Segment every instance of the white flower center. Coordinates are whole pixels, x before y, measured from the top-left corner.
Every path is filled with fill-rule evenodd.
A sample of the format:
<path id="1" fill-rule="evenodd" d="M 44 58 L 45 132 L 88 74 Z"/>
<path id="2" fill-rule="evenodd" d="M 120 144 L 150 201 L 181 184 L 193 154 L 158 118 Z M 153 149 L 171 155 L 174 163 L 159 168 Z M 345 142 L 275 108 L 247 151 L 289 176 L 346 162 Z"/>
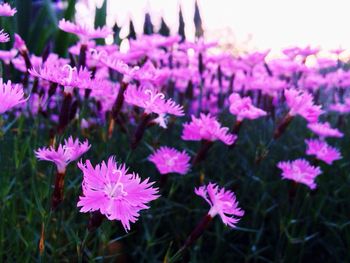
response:
<path id="1" fill-rule="evenodd" d="M 73 72 L 78 70 L 75 68 L 77 67 L 72 67 L 68 64 L 67 64 L 63 66 L 64 71 L 66 69 L 68 69 L 68 77 L 65 79 L 68 83 L 69 84 L 71 83 L 73 76 Z"/>
<path id="2" fill-rule="evenodd" d="M 146 109 L 150 108 L 158 98 L 160 99 L 164 99 L 165 97 L 166 96 L 162 93 L 161 92 L 157 93 L 154 94 L 151 89 L 147 89 L 143 92 L 146 92 L 144 93 L 150 96 L 149 101 L 147 101 L 145 102 L 146 106 Z"/>
<path id="3" fill-rule="evenodd" d="M 112 173 L 114 174 L 118 173 L 118 178 L 117 182 L 113 183 L 110 182 L 106 185 L 105 192 L 110 198 L 115 199 L 120 199 L 128 194 L 124 190 L 124 186 L 120 181 L 122 174 L 122 173 L 120 170 L 114 169 Z"/>

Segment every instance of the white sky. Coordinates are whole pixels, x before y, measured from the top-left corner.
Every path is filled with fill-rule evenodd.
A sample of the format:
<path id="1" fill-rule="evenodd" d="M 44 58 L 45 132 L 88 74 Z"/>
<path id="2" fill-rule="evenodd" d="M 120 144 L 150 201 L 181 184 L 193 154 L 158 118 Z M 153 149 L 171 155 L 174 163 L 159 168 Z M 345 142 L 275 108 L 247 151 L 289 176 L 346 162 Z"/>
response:
<path id="1" fill-rule="evenodd" d="M 325 49 L 332 49 L 342 47 L 347 49 L 350 45 L 350 23 L 349 19 L 350 7 L 350 0 L 199 0 L 200 9 L 203 23 L 208 37 L 228 37 L 240 44 L 249 39 L 249 46 L 260 49 L 270 48 L 276 50 L 293 45 L 304 46 L 308 45 L 321 47 Z M 107 23 L 112 24 L 115 20 L 120 25 L 126 25 L 123 34 L 127 33 L 129 15 L 133 19 L 137 33 L 141 33 L 143 28 L 144 11 L 149 10 L 152 15 L 153 23 L 157 24 L 162 15 L 173 32 L 177 32 L 178 24 L 178 7 L 181 3 L 186 25 L 186 33 L 189 39 L 193 39 L 194 31 L 193 24 L 194 0 L 108 0 L 108 16 Z M 85 2 L 101 2 L 101 0 L 81 0 Z M 233 36 L 227 32 L 233 31 Z"/>

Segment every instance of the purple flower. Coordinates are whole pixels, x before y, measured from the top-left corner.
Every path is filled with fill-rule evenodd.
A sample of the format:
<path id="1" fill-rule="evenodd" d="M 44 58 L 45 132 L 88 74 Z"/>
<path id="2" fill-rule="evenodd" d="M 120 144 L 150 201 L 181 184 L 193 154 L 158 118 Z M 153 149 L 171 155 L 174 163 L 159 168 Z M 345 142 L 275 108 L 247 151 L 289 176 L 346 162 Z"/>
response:
<path id="1" fill-rule="evenodd" d="M 2 30 L 0 30 L 0 43 L 4 43 L 9 41 L 10 40 L 9 35 Z"/>
<path id="2" fill-rule="evenodd" d="M 77 139 L 73 140 L 72 136 L 65 140 L 63 146 L 61 143 L 58 147 L 57 150 L 52 146 L 48 148 L 44 147 L 39 149 L 35 151 L 36 157 L 40 160 L 44 160 L 53 162 L 56 164 L 58 172 L 64 174 L 67 166 L 69 163 L 76 160 L 82 155 L 89 150 L 91 146 L 87 140 L 82 143 Z"/>
<path id="3" fill-rule="evenodd" d="M 250 97 L 247 97 L 241 98 L 239 94 L 235 93 L 232 93 L 229 98 L 230 106 L 229 110 L 233 115 L 237 116 L 237 121 L 241 121 L 244 119 L 256 119 L 266 115 L 266 112 L 258 108 L 253 105 Z"/>
<path id="4" fill-rule="evenodd" d="M 325 141 L 317 139 L 312 139 L 308 140 L 304 140 L 307 145 L 306 155 L 315 155 L 317 159 L 321 160 L 325 162 L 330 165 L 334 162 L 333 161 L 341 159 L 342 157 L 338 149 L 332 147 L 325 142 Z"/>
<path id="5" fill-rule="evenodd" d="M 208 213 L 212 218 L 219 214 L 224 224 L 233 228 L 234 228 L 240 219 L 244 214 L 244 211 L 239 208 L 234 192 L 227 190 L 223 188 L 220 189 L 216 184 L 210 183 L 206 186 L 202 186 L 196 189 L 195 188 L 195 193 L 205 199 L 205 200 L 211 207 Z"/>
<path id="6" fill-rule="evenodd" d="M 181 152 L 173 148 L 163 146 L 155 152 L 150 156 L 149 156 L 148 160 L 154 163 L 161 174 L 176 173 L 178 173 L 184 175 L 188 172 L 190 166 L 189 162 L 190 160 L 190 156 L 184 151 Z"/>
<path id="7" fill-rule="evenodd" d="M 325 123 L 309 123 L 307 127 L 313 132 L 322 138 L 332 137 L 336 137 L 339 138 L 343 137 L 343 133 L 338 130 L 339 129 L 333 128 L 332 128 L 328 122 L 323 122 Z"/>
<path id="8" fill-rule="evenodd" d="M 84 42 L 86 42 L 91 39 L 104 38 L 105 38 L 109 35 L 113 34 L 112 30 L 105 26 L 101 28 L 99 27 L 95 29 L 87 26 L 88 25 L 75 24 L 71 22 L 64 19 L 63 19 L 59 21 L 59 23 L 58 27 L 62 30 L 66 32 L 74 34 L 80 37 L 80 39 Z"/>
<path id="9" fill-rule="evenodd" d="M 24 93 L 22 87 L 18 84 L 11 84 L 11 83 L 10 79 L 7 83 L 3 83 L 3 79 L 1 77 L 0 80 L 0 115 L 17 105 L 22 103 L 28 100 L 24 98 Z"/>
<path id="10" fill-rule="evenodd" d="M 138 219 L 140 210 L 150 208 L 145 204 L 159 197 L 157 188 L 152 187 L 153 183 L 150 183 L 148 178 L 142 181 L 138 174 L 132 173 L 128 173 L 128 170 L 124 164 L 118 165 L 113 157 L 109 157 L 107 164 L 103 162 L 94 168 L 88 159 L 85 164 L 79 162 L 78 166 L 83 172 L 83 194 L 80 198 L 77 206 L 80 207 L 80 212 L 87 212 L 98 211 L 110 220 L 120 220 L 126 232 L 130 229 L 130 223 L 134 223 Z"/>
<path id="11" fill-rule="evenodd" d="M 225 127 L 221 127 L 220 123 L 213 117 L 209 115 L 211 114 L 206 115 L 201 113 L 199 119 L 192 115 L 192 120 L 190 123 L 186 123 L 182 126 L 184 127 L 182 135 L 182 140 L 192 140 L 197 141 L 204 140 L 211 141 L 220 140 L 224 143 L 228 145 L 232 144 L 237 140 L 237 136 L 229 133 L 229 129 Z"/>
<path id="12" fill-rule="evenodd" d="M 287 104 L 290 108 L 290 110 L 289 114 L 292 116 L 299 115 L 306 119 L 308 122 L 313 123 L 318 121 L 318 117 L 325 111 L 321 110 L 321 106 L 315 105 L 314 106 L 313 97 L 309 93 L 303 92 L 293 89 L 286 89 L 284 92 L 286 99 Z"/>
<path id="13" fill-rule="evenodd" d="M 29 69 L 29 73 L 33 76 L 39 78 L 61 85 L 65 87 L 70 87 L 77 88 L 88 89 L 92 88 L 91 76 L 91 72 L 89 72 L 86 68 L 82 68 L 78 69 L 76 67 L 72 67 L 68 64 L 62 66 L 58 61 L 47 61 L 43 66 L 38 69 L 35 68 Z"/>
<path id="14" fill-rule="evenodd" d="M 171 99 L 165 99 L 165 95 L 163 93 L 159 92 L 152 88 L 139 87 L 133 86 L 129 86 L 124 95 L 126 102 L 133 105 L 140 107 L 144 109 L 146 114 L 154 113 L 158 114 L 158 118 L 154 120 L 162 127 L 165 128 L 167 127 L 166 123 L 167 119 L 166 118 L 166 114 L 169 114 L 177 116 L 184 116 L 183 107 L 177 104 Z"/>
<path id="15" fill-rule="evenodd" d="M 14 8 L 10 8 L 12 7 L 7 3 L 2 3 L 4 4 L 0 4 L 0 16 L 5 16 L 7 17 L 12 16 L 18 11 Z"/>
<path id="16" fill-rule="evenodd" d="M 291 162 L 289 161 L 283 161 L 278 163 L 276 166 L 282 170 L 282 174 L 281 175 L 283 179 L 289 179 L 299 183 L 302 183 L 306 185 L 311 189 L 315 189 L 316 187 L 315 178 L 319 175 L 321 174 L 321 169 L 318 167 L 312 166 L 309 162 L 304 159 L 298 159 Z"/>

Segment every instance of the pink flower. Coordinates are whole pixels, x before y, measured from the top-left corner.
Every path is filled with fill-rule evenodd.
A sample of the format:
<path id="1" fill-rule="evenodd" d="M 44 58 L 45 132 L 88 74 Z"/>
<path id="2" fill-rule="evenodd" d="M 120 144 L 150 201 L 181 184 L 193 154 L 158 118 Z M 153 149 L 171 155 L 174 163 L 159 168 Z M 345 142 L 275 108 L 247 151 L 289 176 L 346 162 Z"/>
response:
<path id="1" fill-rule="evenodd" d="M 313 132 L 322 138 L 332 137 L 336 137 L 339 138 L 343 137 L 343 133 L 338 130 L 339 129 L 333 128 L 332 128 L 328 122 L 323 122 L 325 123 L 309 123 L 307 127 Z"/>
<path id="2" fill-rule="evenodd" d="M 47 61 L 43 66 L 37 69 L 35 68 L 29 69 L 29 73 L 33 76 L 39 78 L 61 85 L 65 87 L 69 87 L 87 89 L 92 88 L 91 78 L 91 74 L 86 68 L 82 68 L 78 69 L 76 67 L 72 67 L 68 64 L 63 66 L 57 61 Z"/>
<path id="3" fill-rule="evenodd" d="M 139 69 L 139 67 L 138 66 L 134 67 L 130 67 L 124 62 L 122 60 L 107 56 L 101 56 L 100 60 L 102 64 L 122 74 L 123 74 L 124 77 L 123 81 L 125 82 L 129 82 L 133 79 L 135 74 Z"/>
<path id="4" fill-rule="evenodd" d="M 124 164 L 118 165 L 113 157 L 109 157 L 107 164 L 103 162 L 94 168 L 89 160 L 84 164 L 80 162 L 78 166 L 83 172 L 83 194 L 80 198 L 77 206 L 81 207 L 80 212 L 84 212 L 99 211 L 110 220 L 120 220 L 126 232 L 130 229 L 130 222 L 133 223 L 138 219 L 140 210 L 150 208 L 145 204 L 157 198 L 158 189 L 152 187 L 153 183 L 149 183 L 149 177 L 142 182 L 138 174 L 132 173 L 128 173 L 128 170 Z"/>
<path id="5" fill-rule="evenodd" d="M 239 208 L 234 192 L 227 190 L 223 188 L 220 189 L 216 184 L 210 183 L 206 186 L 202 186 L 196 189 L 195 188 L 195 193 L 205 199 L 205 200 L 211 207 L 208 213 L 212 218 L 219 214 L 224 224 L 233 228 L 234 228 L 240 219 L 244 214 L 244 211 Z"/>
<path id="6" fill-rule="evenodd" d="M 166 69 L 159 69 L 155 68 L 152 62 L 148 60 L 143 66 L 143 67 L 136 71 L 135 70 L 134 78 L 140 81 L 141 85 L 145 85 L 150 84 L 156 86 L 162 86 L 170 77 L 170 71 Z"/>
<path id="7" fill-rule="evenodd" d="M 235 93 L 234 93 L 229 96 L 230 107 L 229 109 L 232 114 L 237 116 L 237 121 L 241 121 L 244 119 L 256 119 L 263 116 L 266 116 L 266 112 L 258 108 L 253 105 L 250 97 L 247 97 L 241 98 L 239 94 Z"/>
<path id="8" fill-rule="evenodd" d="M 139 87 L 133 86 L 129 86 L 125 92 L 124 97 L 126 102 L 139 107 L 144 108 L 146 114 L 156 113 L 160 116 L 155 120 L 161 127 L 165 128 L 167 127 L 166 123 L 167 119 L 166 118 L 166 114 L 169 114 L 177 116 L 183 116 L 184 114 L 183 107 L 177 104 L 171 99 L 165 99 L 165 94 L 158 92 L 152 88 Z"/>
<path id="9" fill-rule="evenodd" d="M 192 121 L 189 123 L 185 123 L 182 135 L 182 140 L 192 140 L 196 141 L 205 140 L 210 141 L 221 140 L 224 144 L 230 145 L 234 143 L 237 138 L 237 136 L 229 133 L 228 131 L 229 129 L 225 127 L 221 127 L 220 123 L 214 118 L 216 117 L 211 117 L 210 114 L 206 115 L 201 113 L 199 119 L 192 115 Z"/>
<path id="10" fill-rule="evenodd" d="M 173 148 L 167 147 L 162 147 L 159 149 L 150 156 L 149 156 L 148 160 L 154 163 L 161 174 L 176 173 L 178 173 L 184 175 L 188 172 L 190 166 L 189 161 L 190 161 L 190 157 L 185 151 L 181 152 Z"/>
<path id="11" fill-rule="evenodd" d="M 76 160 L 82 155 L 90 149 L 91 145 L 89 145 L 87 140 L 81 144 L 78 139 L 74 140 L 71 135 L 67 140 L 64 141 L 64 145 L 60 144 L 57 149 L 57 150 L 52 146 L 49 148 L 44 147 L 39 149 L 35 151 L 36 157 L 40 160 L 44 160 L 53 162 L 56 164 L 58 172 L 64 174 L 67 166 L 69 163 Z"/>
<path id="12" fill-rule="evenodd" d="M 24 41 L 21 36 L 15 33 L 14 36 L 14 48 L 18 49 L 21 52 L 27 52 L 28 50 L 26 45 Z"/>
<path id="13" fill-rule="evenodd" d="M 342 157 L 338 149 L 332 147 L 325 142 L 325 141 L 317 139 L 312 139 L 308 140 L 304 140 L 307 145 L 306 155 L 315 155 L 317 159 L 321 160 L 325 162 L 330 165 L 334 162 L 333 161 L 341 159 Z"/>
<path id="14" fill-rule="evenodd" d="M 66 32 L 74 34 L 80 37 L 82 41 L 86 42 L 91 39 L 101 38 L 105 38 L 109 35 L 113 34 L 112 30 L 105 26 L 101 28 L 100 27 L 96 29 L 89 27 L 85 25 L 75 24 L 71 22 L 64 19 L 63 19 L 59 21 L 59 23 L 58 27 L 62 30 Z"/>
<path id="15" fill-rule="evenodd" d="M 279 168 L 282 170 L 282 175 L 283 179 L 289 179 L 299 183 L 302 183 L 306 185 L 311 189 L 315 189 L 316 187 L 315 178 L 319 175 L 321 174 L 321 169 L 318 167 L 311 166 L 309 162 L 304 159 L 298 159 L 291 162 L 290 161 L 284 162 L 279 162 L 277 166 Z"/>
<path id="16" fill-rule="evenodd" d="M 4 43 L 9 41 L 10 40 L 9 35 L 2 30 L 0 30 L 0 43 Z"/>
<path id="17" fill-rule="evenodd" d="M 10 8 L 12 7 L 7 3 L 2 3 L 4 4 L 0 4 L 0 16 L 12 16 L 18 11 L 14 8 Z"/>
<path id="18" fill-rule="evenodd" d="M 7 83 L 3 83 L 3 79 L 1 77 L 0 80 L 0 114 L 1 114 L 7 111 L 17 105 L 22 103 L 28 100 L 24 98 L 24 93 L 22 87 L 18 84 L 11 84 L 11 83 L 10 79 Z"/>
<path id="19" fill-rule="evenodd" d="M 287 104 L 290 108 L 290 110 L 289 114 L 292 116 L 299 115 L 306 119 L 309 122 L 314 123 L 312 122 L 317 122 L 318 118 L 318 117 L 325 111 L 321 110 L 321 106 L 315 105 L 314 106 L 313 98 L 311 94 L 293 89 L 286 89 L 284 92 L 286 99 Z"/>

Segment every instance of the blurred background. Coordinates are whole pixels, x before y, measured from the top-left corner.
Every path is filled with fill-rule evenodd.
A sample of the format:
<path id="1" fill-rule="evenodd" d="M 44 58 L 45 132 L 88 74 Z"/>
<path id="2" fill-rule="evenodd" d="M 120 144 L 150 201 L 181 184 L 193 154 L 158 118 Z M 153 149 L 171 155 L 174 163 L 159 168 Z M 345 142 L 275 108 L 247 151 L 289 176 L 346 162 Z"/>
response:
<path id="1" fill-rule="evenodd" d="M 271 49 L 273 54 L 278 54 L 281 49 L 292 45 L 303 46 L 308 45 L 325 49 L 347 48 L 350 44 L 348 13 L 350 2 L 346 0 L 325 0 L 321 1 L 313 0 L 266 0 L 262 1 L 258 0 L 196 0 L 130 0 L 126 1 L 120 0 L 107 0 L 107 24 L 112 27 L 116 23 L 121 28 L 120 35 L 123 39 L 129 32 L 129 21 L 132 20 L 136 33 L 141 34 L 144 30 L 145 13 L 150 14 L 151 23 L 155 26 L 155 30 L 159 30 L 163 21 L 169 28 L 172 34 L 177 33 L 179 26 L 179 14 L 180 10 L 185 25 L 184 30 L 187 39 L 194 40 L 196 36 L 196 22 L 198 36 L 198 27 L 202 27 L 206 40 L 219 40 L 222 46 L 228 46 L 233 45 L 235 49 L 242 50 L 263 49 Z M 78 19 L 93 22 L 95 7 L 102 8 L 104 0 L 79 0 L 76 6 Z"/>

